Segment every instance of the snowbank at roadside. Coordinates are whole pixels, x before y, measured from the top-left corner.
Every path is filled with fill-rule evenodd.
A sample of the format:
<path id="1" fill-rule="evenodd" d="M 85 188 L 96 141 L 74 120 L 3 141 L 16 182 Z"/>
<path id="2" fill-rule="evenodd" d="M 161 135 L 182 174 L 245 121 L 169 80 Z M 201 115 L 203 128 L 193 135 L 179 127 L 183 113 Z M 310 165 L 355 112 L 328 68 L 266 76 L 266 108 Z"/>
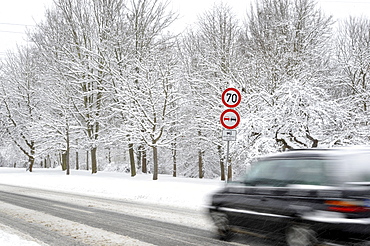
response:
<path id="1" fill-rule="evenodd" d="M 99 172 L 95 174 L 84 170 L 71 170 L 71 174 L 67 175 L 59 169 L 34 169 L 32 173 L 24 171 L 26 169 L 12 168 L 0 168 L 0 183 L 31 188 L 37 188 L 65 192 L 85 195 L 128 200 L 139 202 L 152 203 L 192 209 L 200 209 L 207 201 L 208 196 L 216 190 L 221 188 L 225 182 L 219 180 L 197 179 L 174 177 L 167 175 L 160 175 L 157 181 L 152 180 L 152 175 L 142 174 L 132 177 L 128 174 L 124 173 L 110 172 Z"/>
<path id="2" fill-rule="evenodd" d="M 34 241 L 32 241 L 32 238 L 25 235 L 20 236 L 15 234 L 14 230 L 4 225 L 0 225 L 0 245 L 3 246 L 42 246 L 42 245 Z M 18 232 L 17 232 L 19 234 L 23 234 Z"/>
<path id="3" fill-rule="evenodd" d="M 0 230 L 0 244 L 3 246 L 39 246 L 39 244 L 35 242 L 25 240 L 14 234 L 11 234 L 1 230 L 1 227 Z"/>

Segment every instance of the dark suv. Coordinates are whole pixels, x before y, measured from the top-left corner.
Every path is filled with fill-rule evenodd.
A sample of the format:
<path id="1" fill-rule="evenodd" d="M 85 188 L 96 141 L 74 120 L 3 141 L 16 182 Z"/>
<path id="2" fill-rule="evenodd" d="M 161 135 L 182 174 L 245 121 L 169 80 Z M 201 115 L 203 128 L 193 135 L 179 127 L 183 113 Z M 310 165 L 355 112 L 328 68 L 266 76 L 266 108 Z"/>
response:
<path id="1" fill-rule="evenodd" d="M 213 195 L 209 210 L 211 216 L 218 230 L 218 234 L 222 239 L 226 239 L 234 232 L 252 232 L 257 235 L 270 236 L 282 239 L 290 246 L 303 246 L 323 244 L 336 245 L 369 245 L 370 237 L 370 148 L 344 148 L 342 149 L 323 149 L 290 151 L 272 155 L 261 159 L 253 164 L 248 173 L 237 182 L 230 182 L 224 188 Z"/>

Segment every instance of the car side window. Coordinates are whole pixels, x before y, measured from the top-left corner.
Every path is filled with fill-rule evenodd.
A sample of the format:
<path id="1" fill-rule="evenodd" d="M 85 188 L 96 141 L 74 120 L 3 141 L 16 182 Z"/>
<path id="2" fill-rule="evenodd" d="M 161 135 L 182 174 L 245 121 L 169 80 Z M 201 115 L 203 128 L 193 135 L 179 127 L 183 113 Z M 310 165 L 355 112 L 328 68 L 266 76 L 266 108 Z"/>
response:
<path id="1" fill-rule="evenodd" d="M 279 165 L 279 161 L 261 161 L 256 163 L 255 163 L 252 167 L 249 173 L 244 177 L 243 181 L 246 185 L 259 186 L 271 186 L 274 181 L 274 177 L 277 169 L 278 169 Z"/>
<path id="2" fill-rule="evenodd" d="M 300 180 L 302 184 L 315 185 L 326 185 L 327 183 L 325 175 L 325 170 L 324 161 L 320 160 L 305 160 L 301 163 L 300 171 L 299 169 Z"/>
<path id="3" fill-rule="evenodd" d="M 246 185 L 265 186 L 273 186 L 280 187 L 289 185 L 293 184 L 312 185 L 326 185 L 327 181 L 325 175 L 325 164 L 323 160 L 311 159 L 287 159 L 283 160 L 276 160 L 262 161 L 252 168 L 251 172 L 247 176 L 245 180 Z"/>

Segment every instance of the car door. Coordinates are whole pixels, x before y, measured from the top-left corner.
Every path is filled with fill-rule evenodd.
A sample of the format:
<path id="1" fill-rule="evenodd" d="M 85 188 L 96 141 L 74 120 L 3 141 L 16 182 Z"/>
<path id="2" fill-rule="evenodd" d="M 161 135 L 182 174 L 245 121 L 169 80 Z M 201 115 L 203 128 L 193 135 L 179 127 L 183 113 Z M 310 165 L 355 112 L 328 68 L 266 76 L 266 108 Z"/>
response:
<path id="1" fill-rule="evenodd" d="M 278 178 L 279 174 L 289 175 L 283 168 L 280 160 L 273 163 L 268 163 L 267 167 L 262 167 L 253 178 L 246 181 L 244 185 L 240 184 L 236 186 L 230 187 L 227 193 L 228 195 L 227 202 L 224 209 L 228 212 L 231 224 L 252 230 L 261 231 L 274 232 L 279 231 L 289 218 L 286 208 L 288 202 L 286 194 L 288 189 L 282 185 L 279 179 L 283 179 L 283 177 Z M 252 180 L 256 182 L 248 182 Z"/>

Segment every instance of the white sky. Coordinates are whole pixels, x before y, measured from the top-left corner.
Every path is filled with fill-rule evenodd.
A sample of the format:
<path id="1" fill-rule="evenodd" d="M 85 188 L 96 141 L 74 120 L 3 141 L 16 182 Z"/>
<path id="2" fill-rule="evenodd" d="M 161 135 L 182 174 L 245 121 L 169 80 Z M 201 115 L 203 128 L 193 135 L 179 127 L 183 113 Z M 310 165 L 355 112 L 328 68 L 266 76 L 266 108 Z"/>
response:
<path id="1" fill-rule="evenodd" d="M 21 43 L 24 44 L 26 37 L 25 32 L 27 28 L 31 28 L 35 23 L 40 21 L 43 17 L 45 9 L 52 4 L 53 0 L 0 0 L 0 58 L 3 57 L 6 50 L 15 49 L 17 44 Z M 364 15 L 370 18 L 370 0 L 318 0 L 319 4 L 325 13 L 333 15 L 336 18 L 344 18 L 350 15 L 357 16 Z M 199 14 L 212 7 L 214 3 L 220 2 L 222 0 L 168 0 L 171 2 L 170 6 L 175 11 L 179 13 L 180 18 L 173 28 L 182 29 L 187 25 L 194 22 Z M 233 8 L 235 13 L 239 16 L 244 16 L 246 10 L 254 0 L 223 0 Z"/>

